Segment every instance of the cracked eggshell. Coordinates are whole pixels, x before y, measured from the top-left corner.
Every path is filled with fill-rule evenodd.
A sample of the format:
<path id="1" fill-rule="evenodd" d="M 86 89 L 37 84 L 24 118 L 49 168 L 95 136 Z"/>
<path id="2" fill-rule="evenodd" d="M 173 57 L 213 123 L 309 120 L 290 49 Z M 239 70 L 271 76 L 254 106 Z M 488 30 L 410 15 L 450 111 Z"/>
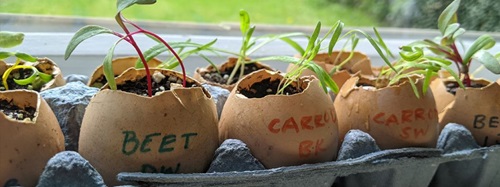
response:
<path id="1" fill-rule="evenodd" d="M 246 76 L 237 83 L 236 87 L 230 94 L 223 109 L 219 125 L 219 131 L 220 143 L 226 139 L 239 139 L 246 143 L 255 157 L 267 168 L 331 161 L 335 159 L 338 151 L 338 130 L 335 112 L 331 98 L 321 88 L 317 79 L 312 76 L 301 77 L 298 84 L 304 89 L 302 93 L 290 95 L 269 95 L 262 98 L 248 98 L 238 92 L 244 88 L 248 88 L 255 83 L 269 78 L 273 80 L 284 78 L 278 73 L 265 70 L 260 70 Z"/>
<path id="2" fill-rule="evenodd" d="M 19 121 L 8 117 L 0 111 L 0 184 L 3 185 L 9 180 L 14 179 L 22 186 L 35 186 L 48 160 L 58 152 L 64 151 L 64 137 L 56 117 L 48 105 L 37 92 L 25 90 L 13 90 L 9 91 L 4 91 L 0 92 L 0 99 L 5 100 L 13 100 L 14 104 L 22 108 L 29 106 L 37 109 L 36 117 L 31 121 Z"/>
<path id="3" fill-rule="evenodd" d="M 488 86 L 480 88 L 472 88 L 458 89 L 452 102 L 445 107 L 440 115 L 440 124 L 443 128 L 447 123 L 456 123 L 465 126 L 473 135 L 479 146 L 491 146 L 496 144 L 500 139 L 500 128 L 498 127 L 500 122 L 499 118 L 500 110 L 500 86 L 497 82 L 491 82 L 481 79 L 472 80 Z"/>
<path id="4" fill-rule="evenodd" d="M 376 140 L 378 146 L 382 149 L 391 149 L 407 147 L 435 147 L 438 136 L 438 117 L 434 97 L 429 89 L 424 95 L 422 92 L 422 83 L 421 79 L 414 77 L 412 79 L 416 80 L 416 86 L 419 92 L 420 98 L 417 98 L 408 80 L 392 86 L 387 86 L 380 88 L 361 86 L 359 85 L 375 85 L 375 80 L 368 79 L 361 77 L 351 77 L 343 86 L 334 102 L 338 119 L 340 136 L 342 139 L 349 130 L 354 129 L 358 129 L 368 133 Z M 387 85 L 387 81 L 381 81 L 381 85 Z"/>
<path id="5" fill-rule="evenodd" d="M 79 143 L 79 152 L 85 158 L 98 170 L 108 185 L 117 185 L 116 177 L 119 172 L 168 172 L 169 167 L 175 173 L 185 173 L 206 172 L 213 158 L 215 150 L 219 146 L 217 125 L 218 121 L 215 105 L 209 93 L 195 80 L 188 78 L 188 82 L 193 82 L 200 87 L 180 88 L 163 92 L 152 97 L 142 96 L 117 90 L 106 89 L 107 85 L 91 99 L 83 118 Z M 115 79 L 118 85 L 128 80 L 136 80 L 145 76 L 145 70 L 131 68 Z M 173 75 L 182 79 L 182 74 L 173 71 L 161 69 L 151 69 L 151 72 L 160 72 L 168 77 Z"/>
<path id="6" fill-rule="evenodd" d="M 41 72 L 51 75 L 53 75 L 53 79 L 42 86 L 41 91 L 65 85 L 66 83 L 64 79 L 63 75 L 60 69 L 55 62 L 48 58 L 38 58 L 36 63 L 35 61 L 33 65 Z M 12 64 L 8 64 L 3 61 L 0 60 L 0 75 L 4 73 Z M 19 64 L 23 64 L 26 62 L 22 62 Z"/>
<path id="7" fill-rule="evenodd" d="M 205 79 L 204 75 L 210 72 L 214 71 L 214 66 L 210 65 L 204 68 L 197 68 L 193 74 L 193 78 L 202 83 L 206 83 L 213 86 L 217 86 L 228 90 L 229 91 L 233 90 L 235 86 L 235 84 L 230 84 L 230 85 L 213 82 Z M 223 63 L 217 66 L 217 69 L 222 72 L 232 70 L 235 66 L 238 59 L 239 58 L 229 57 L 226 62 Z M 255 62 L 256 66 L 261 69 L 271 70 L 273 69 L 269 66 L 265 64 L 259 62 Z"/>
<path id="8" fill-rule="evenodd" d="M 117 58 L 112 60 L 113 72 L 115 76 L 115 77 L 119 75 L 129 68 L 134 67 L 136 62 L 138 58 L 137 56 L 131 56 L 129 57 L 125 57 Z M 95 69 L 91 75 L 87 84 L 88 86 L 92 86 L 98 78 L 104 76 L 103 66 L 101 65 Z M 153 58 L 147 63 L 150 68 L 156 67 L 162 63 L 161 61 L 156 58 Z"/>

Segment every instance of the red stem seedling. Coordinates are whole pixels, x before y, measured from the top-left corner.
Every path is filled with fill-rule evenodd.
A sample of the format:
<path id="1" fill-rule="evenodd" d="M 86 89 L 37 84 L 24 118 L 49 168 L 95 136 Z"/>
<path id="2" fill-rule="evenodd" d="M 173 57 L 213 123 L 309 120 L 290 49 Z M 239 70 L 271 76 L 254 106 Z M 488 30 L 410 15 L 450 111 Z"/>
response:
<path id="1" fill-rule="evenodd" d="M 121 13 L 121 11 L 135 4 L 154 4 L 156 0 L 118 0 L 117 5 L 118 11 L 115 17 L 116 22 L 117 22 L 125 33 L 126 34 L 122 34 L 100 26 L 92 25 L 86 26 L 77 31 L 66 48 L 65 59 L 68 59 L 71 54 L 78 45 L 85 40 L 97 35 L 106 33 L 114 35 L 120 38 L 111 48 L 104 60 L 103 64 L 105 76 L 111 89 L 115 90 L 117 89 L 112 68 L 111 62 L 114 50 L 117 44 L 122 40 L 123 40 L 130 44 L 134 48 L 142 62 L 143 65 L 146 71 L 146 75 L 148 91 L 148 96 L 152 98 L 152 83 L 150 70 L 145 57 L 139 46 L 133 36 L 140 33 L 150 36 L 167 47 L 169 51 L 173 54 L 181 66 L 183 77 L 183 87 L 186 87 L 186 72 L 182 60 L 172 47 L 163 39 L 153 32 L 146 30 L 124 17 Z M 127 28 L 126 24 L 131 25 L 137 29 L 137 31 L 132 32 Z"/>

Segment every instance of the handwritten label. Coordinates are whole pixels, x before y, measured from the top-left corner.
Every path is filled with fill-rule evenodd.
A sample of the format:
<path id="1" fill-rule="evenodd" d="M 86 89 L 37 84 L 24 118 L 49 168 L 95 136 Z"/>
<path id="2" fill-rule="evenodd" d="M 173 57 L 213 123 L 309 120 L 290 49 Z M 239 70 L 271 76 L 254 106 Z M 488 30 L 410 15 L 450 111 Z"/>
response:
<path id="1" fill-rule="evenodd" d="M 474 116 L 473 127 L 477 129 L 481 129 L 486 127 L 487 126 L 489 128 L 498 128 L 499 121 L 499 117 L 497 116 L 488 116 L 480 114 Z"/>
<path id="2" fill-rule="evenodd" d="M 319 139 L 315 141 L 309 140 L 307 140 L 300 142 L 299 147 L 299 157 L 302 158 L 306 158 L 312 156 L 312 155 L 317 156 L 321 152 L 327 151 L 326 150 L 323 145 L 324 141 L 324 139 Z"/>
<path id="3" fill-rule="evenodd" d="M 399 135 L 402 139 L 417 139 L 423 137 L 427 135 L 429 129 L 429 125 L 424 127 L 418 126 L 413 126 L 411 125 L 419 121 L 423 121 L 437 119 L 438 112 L 436 108 L 429 109 L 418 108 L 414 109 L 408 109 L 402 110 L 397 113 L 389 113 L 381 112 L 377 113 L 372 117 L 372 121 L 376 124 L 382 125 L 388 127 L 394 126 L 405 125 L 400 128 Z"/>
<path id="4" fill-rule="evenodd" d="M 148 164 L 143 164 L 141 168 L 141 172 L 144 173 L 158 173 L 171 174 L 178 173 L 180 169 L 181 164 L 179 163 L 178 162 L 175 168 L 171 167 L 159 166 L 161 167 L 157 168 L 155 166 Z"/>
<path id="5" fill-rule="evenodd" d="M 419 137 L 423 137 L 427 135 L 428 130 L 428 126 L 424 129 L 425 128 L 410 127 L 406 127 L 402 128 L 400 133 L 400 137 L 404 139 L 410 139 L 408 138 L 418 139 Z"/>
<path id="6" fill-rule="evenodd" d="M 281 132 L 283 133 L 287 133 L 291 132 L 298 133 L 305 130 L 312 130 L 316 128 L 324 127 L 327 123 L 331 122 L 336 123 L 336 116 L 333 109 L 331 109 L 326 111 L 322 114 L 312 115 L 303 116 L 299 118 L 293 117 L 293 116 L 285 119 L 273 118 L 268 124 L 268 129 L 271 133 L 276 134 Z"/>
<path id="7" fill-rule="evenodd" d="M 437 109 L 433 109 L 425 110 L 421 108 L 416 108 L 418 109 L 410 110 L 401 110 L 401 112 L 392 114 L 387 114 L 383 112 L 379 112 L 371 119 L 377 124 L 389 126 L 392 125 L 398 125 L 406 123 L 410 123 L 421 120 L 428 120 L 437 118 L 437 113 L 438 115 Z"/>
<path id="8" fill-rule="evenodd" d="M 170 145 L 178 141 L 178 136 L 174 134 L 167 134 L 163 135 L 160 133 L 154 133 L 148 134 L 142 139 L 138 138 L 138 137 L 134 131 L 121 131 L 124 136 L 122 147 L 122 153 L 126 155 L 131 155 L 139 151 L 139 153 L 147 153 L 153 151 L 149 144 L 154 141 L 161 141 L 160 146 L 155 150 L 159 153 L 165 153 L 174 151 L 176 148 Z M 194 137 L 198 135 L 197 133 L 185 133 L 180 136 L 179 140 L 184 142 L 183 149 L 188 149 L 191 141 Z"/>
<path id="9" fill-rule="evenodd" d="M 473 124 L 473 128 L 476 129 L 483 129 L 489 131 L 492 129 L 495 129 L 499 127 L 499 122 L 500 124 L 499 117 L 497 116 L 487 116 L 482 114 L 478 114 L 474 116 Z M 498 134 L 492 138 L 488 136 L 484 136 L 482 144 L 482 146 L 488 146 L 494 144 L 500 144 L 500 134 Z"/>

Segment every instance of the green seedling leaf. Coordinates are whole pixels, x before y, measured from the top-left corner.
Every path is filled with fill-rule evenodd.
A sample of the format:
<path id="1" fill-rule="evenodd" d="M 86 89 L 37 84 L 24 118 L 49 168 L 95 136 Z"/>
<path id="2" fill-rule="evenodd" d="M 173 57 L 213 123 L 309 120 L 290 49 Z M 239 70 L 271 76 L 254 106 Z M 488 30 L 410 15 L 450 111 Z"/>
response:
<path id="1" fill-rule="evenodd" d="M 453 53 L 453 51 L 450 47 L 438 44 L 437 43 L 433 41 L 428 39 L 424 39 L 423 41 L 419 42 L 415 42 L 415 46 L 424 47 L 428 49 L 434 53 L 435 54 L 441 56 L 449 56 L 447 55 Z"/>
<path id="2" fill-rule="evenodd" d="M 413 47 L 409 46 L 401 46 L 400 49 L 404 52 L 414 52 L 413 49 Z"/>
<path id="3" fill-rule="evenodd" d="M 30 84 L 34 81 L 37 76 L 39 72 L 36 68 L 37 67 L 26 65 L 19 65 L 11 68 L 13 69 L 11 70 L 20 69 L 31 69 L 33 72 L 28 78 L 24 79 L 19 79 L 21 80 L 15 79 L 13 79 L 16 84 L 21 85 L 26 85 Z"/>
<path id="4" fill-rule="evenodd" d="M 310 38 L 307 46 L 305 51 L 310 51 L 314 46 L 317 39 L 319 35 L 319 33 L 321 29 L 321 22 L 318 22 L 313 33 Z"/>
<path id="5" fill-rule="evenodd" d="M 378 31 L 374 26 L 373 29 L 373 30 L 378 40 L 378 44 L 386 51 L 386 54 L 393 58 L 394 58 L 394 56 L 390 50 L 385 43 L 383 39 Z"/>
<path id="6" fill-rule="evenodd" d="M 245 36 L 250 27 L 250 17 L 247 11 L 243 10 L 240 10 L 239 14 L 240 18 L 240 30 L 242 34 L 242 36 Z"/>
<path id="7" fill-rule="evenodd" d="M 420 95 L 417 87 L 415 82 L 410 78 L 408 76 L 408 80 L 413 90 L 416 97 L 419 98 L 420 98 Z"/>
<path id="8" fill-rule="evenodd" d="M 288 44 L 298 52 L 301 56 L 304 55 L 305 51 L 300 44 L 299 44 L 290 38 L 286 37 L 282 38 L 280 38 L 280 39 Z"/>
<path id="9" fill-rule="evenodd" d="M 41 72 L 39 72 L 38 75 L 44 82 L 48 82 L 52 80 L 53 78 L 53 76 L 52 75 Z"/>
<path id="10" fill-rule="evenodd" d="M 64 59 L 67 60 L 72 53 L 79 44 L 84 41 L 94 36 L 101 34 L 113 34 L 114 32 L 110 29 L 95 25 L 89 25 L 83 27 L 75 33 L 67 47 L 65 52 L 65 56 Z"/>
<path id="11" fill-rule="evenodd" d="M 500 74 L 500 63 L 493 55 L 488 52 L 486 52 L 484 51 L 476 55 L 477 56 L 477 60 L 481 63 L 490 71 L 495 74 Z"/>
<path id="12" fill-rule="evenodd" d="M 431 80 L 432 77 L 434 72 L 430 69 L 427 69 L 425 74 L 424 79 L 422 90 L 424 94 L 426 93 L 429 87 Z"/>
<path id="13" fill-rule="evenodd" d="M 411 62 L 419 59 L 423 57 L 424 55 L 423 49 L 421 48 L 415 47 L 414 50 L 413 50 L 406 52 L 402 51 L 399 53 L 402 58 L 407 61 Z"/>
<path id="14" fill-rule="evenodd" d="M 123 40 L 123 38 L 119 40 L 109 49 L 109 50 L 107 54 L 104 59 L 103 64 L 103 69 L 105 77 L 111 90 L 117 90 L 117 86 L 116 84 L 114 72 L 113 73 L 112 61 L 114 53 L 114 51 L 119 42 Z"/>
<path id="15" fill-rule="evenodd" d="M 214 40 L 204 45 L 188 51 L 181 53 L 179 53 L 180 58 L 183 59 L 184 59 L 193 54 L 197 54 L 201 51 L 205 50 L 211 46 L 215 43 L 217 39 L 214 39 Z M 172 69 L 176 68 L 179 64 L 179 61 L 174 57 L 166 63 L 169 64 L 164 68 L 168 69 Z"/>
<path id="16" fill-rule="evenodd" d="M 15 32 L 4 31 L 0 31 L 0 48 L 11 48 L 19 45 L 23 42 L 24 38 L 24 34 L 23 33 Z"/>
<path id="17" fill-rule="evenodd" d="M 30 55 L 25 53 L 18 52 L 14 54 L 16 57 L 25 61 L 32 62 L 36 62 L 37 60 L 38 59 Z"/>
<path id="18" fill-rule="evenodd" d="M 332 37 L 330 40 L 328 50 L 328 54 L 331 54 L 337 42 L 338 41 L 343 29 L 344 25 L 344 23 L 339 20 L 340 21 L 337 21 L 333 27 L 334 29 Z"/>
<path id="19" fill-rule="evenodd" d="M 452 39 L 453 40 L 454 40 L 465 33 L 466 30 L 462 28 L 460 28 L 453 34 Z"/>
<path id="20" fill-rule="evenodd" d="M 477 52 L 481 50 L 485 50 L 489 49 L 494 46 L 496 42 L 495 42 L 494 38 L 489 35 L 482 35 L 474 41 L 474 42 L 467 51 L 464 57 L 463 62 L 465 64 L 470 63 L 470 61 L 473 55 L 477 53 Z"/>
<path id="21" fill-rule="evenodd" d="M 441 14 L 438 19 L 438 28 L 443 35 L 445 34 L 446 27 L 449 25 L 457 22 L 457 18 L 456 13 L 460 4 L 460 0 L 455 0 L 445 8 L 445 9 Z"/>
<path id="22" fill-rule="evenodd" d="M 454 63 L 448 60 L 436 57 L 427 56 L 426 58 L 432 61 L 431 63 L 440 62 L 440 64 L 442 64 L 446 66 L 449 66 L 453 64 Z"/>
<path id="23" fill-rule="evenodd" d="M 117 12 L 120 12 L 129 7 L 135 4 L 152 4 L 156 3 L 156 0 L 117 0 Z"/>
<path id="24" fill-rule="evenodd" d="M 304 33 L 296 32 L 292 33 L 288 33 L 277 35 L 272 34 L 268 35 L 261 36 L 256 38 L 253 42 L 264 39 L 257 45 L 256 45 L 251 49 L 247 51 L 247 56 L 251 54 L 267 44 L 274 41 L 279 39 L 285 42 L 295 49 L 300 53 L 304 53 L 304 49 L 296 42 L 291 39 L 290 37 L 302 36 L 306 36 Z"/>
<path id="25" fill-rule="evenodd" d="M 11 52 L 1 51 L 0 52 L 0 59 L 5 59 L 9 57 L 14 55 L 15 54 Z"/>
<path id="26" fill-rule="evenodd" d="M 245 37 L 245 43 L 246 49 L 248 49 L 255 44 L 254 40 L 253 42 L 250 41 L 252 37 L 253 33 L 255 29 L 255 26 L 251 26 L 253 27 L 250 27 L 250 29 L 248 29 L 246 34 Z"/>
<path id="27" fill-rule="evenodd" d="M 453 38 L 451 37 L 449 36 L 453 36 L 455 32 L 459 30 L 460 26 L 460 24 L 458 23 L 454 23 L 452 24 L 451 24 L 447 26 L 443 35 L 443 38 Z"/>
<path id="28" fill-rule="evenodd" d="M 455 80 L 459 85 L 462 89 L 463 88 L 465 87 L 459 77 L 450 67 L 448 67 L 450 66 L 445 64 L 440 61 L 433 61 L 433 63 L 435 63 L 441 67 L 442 68 L 446 70 Z"/>
<path id="29" fill-rule="evenodd" d="M 312 71 L 315 72 L 319 79 L 322 87 L 324 89 L 325 93 L 328 93 L 327 87 L 331 89 L 330 90 L 336 94 L 340 91 L 339 90 L 338 86 L 333 80 L 330 76 L 325 70 L 315 63 L 307 63 L 307 68 Z"/>
<path id="30" fill-rule="evenodd" d="M 297 65 L 301 62 L 301 60 L 297 58 L 289 56 L 273 56 L 269 57 L 265 57 L 256 59 L 253 61 L 280 61 L 288 63 L 291 63 Z"/>
<path id="31" fill-rule="evenodd" d="M 382 51 L 379 46 L 378 42 L 376 41 L 369 35 L 365 32 L 361 30 L 357 29 L 353 30 L 352 30 L 345 34 L 347 35 L 353 33 L 359 33 L 363 35 L 367 38 L 370 43 L 374 48 L 387 65 L 395 72 L 397 72 L 397 71 L 390 62 L 387 57 Z"/>

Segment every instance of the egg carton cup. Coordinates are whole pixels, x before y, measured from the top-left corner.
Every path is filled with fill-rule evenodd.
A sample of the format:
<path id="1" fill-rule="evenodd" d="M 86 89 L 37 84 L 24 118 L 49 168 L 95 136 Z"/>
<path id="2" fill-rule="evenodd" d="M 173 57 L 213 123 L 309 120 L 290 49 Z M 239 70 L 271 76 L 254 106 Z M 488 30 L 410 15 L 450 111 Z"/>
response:
<path id="1" fill-rule="evenodd" d="M 284 167 L 262 170 L 235 172 L 198 173 L 186 174 L 167 174 L 129 173 L 125 172 L 118 174 L 117 178 L 121 181 L 134 185 L 163 186 L 392 186 L 396 187 L 405 186 L 419 187 L 424 186 L 500 186 L 500 146 L 480 147 L 476 144 L 470 132 L 461 125 L 453 124 L 448 124 L 442 132 L 439 138 L 437 148 L 405 148 L 377 151 L 365 154 L 358 157 L 322 163 Z M 365 133 L 353 132 L 347 133 L 356 136 L 370 136 Z M 346 145 L 345 140 L 339 152 L 353 148 Z M 351 145 L 358 145 L 371 146 L 365 142 L 351 142 Z M 354 141 L 363 141 L 363 138 L 353 138 Z M 366 150 L 375 150 L 379 148 L 369 148 Z"/>

